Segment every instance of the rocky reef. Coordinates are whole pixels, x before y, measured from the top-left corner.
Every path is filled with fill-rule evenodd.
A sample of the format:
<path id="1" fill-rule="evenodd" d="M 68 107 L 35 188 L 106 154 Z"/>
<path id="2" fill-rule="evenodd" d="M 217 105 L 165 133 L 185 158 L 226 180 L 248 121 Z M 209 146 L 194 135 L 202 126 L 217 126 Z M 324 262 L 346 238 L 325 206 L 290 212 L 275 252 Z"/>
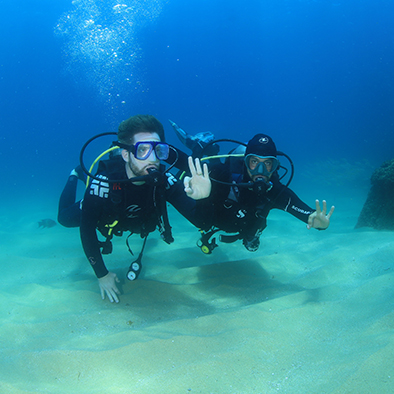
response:
<path id="1" fill-rule="evenodd" d="M 392 159 L 383 163 L 379 168 L 375 170 L 371 177 L 371 187 L 366 201 L 359 216 L 356 228 L 365 227 L 371 227 L 380 230 L 394 230 L 394 159 Z"/>

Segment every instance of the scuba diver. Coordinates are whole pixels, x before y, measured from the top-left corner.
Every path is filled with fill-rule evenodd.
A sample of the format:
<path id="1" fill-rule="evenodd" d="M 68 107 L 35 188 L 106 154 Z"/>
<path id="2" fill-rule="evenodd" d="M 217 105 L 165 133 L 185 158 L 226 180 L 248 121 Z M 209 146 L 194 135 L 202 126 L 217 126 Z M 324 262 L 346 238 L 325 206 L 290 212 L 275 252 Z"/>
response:
<path id="1" fill-rule="evenodd" d="M 217 145 L 220 141 L 237 142 L 238 148 L 231 152 L 224 163 L 220 162 L 215 156 L 200 159 L 209 159 L 210 178 L 212 182 L 212 191 L 207 200 L 213 205 L 212 227 L 208 229 L 200 229 L 201 237 L 197 244 L 205 254 L 210 254 L 218 245 L 214 236 L 216 232 L 221 231 L 228 234 L 220 234 L 219 241 L 226 243 L 232 243 L 240 239 L 247 250 L 253 252 L 258 250 L 260 243 L 260 237 L 267 224 L 267 218 L 271 209 L 279 209 L 287 212 L 306 223 L 308 229 L 313 228 L 324 230 L 329 226 L 330 218 L 335 210 L 333 205 L 327 214 L 327 202 L 323 200 L 321 209 L 318 199 L 314 202 L 317 209 L 313 209 L 305 203 L 288 187 L 293 177 L 293 164 L 290 158 L 284 153 L 277 151 L 274 141 L 267 134 L 257 134 L 246 144 L 232 140 L 212 140 L 206 145 L 213 144 Z M 279 164 L 278 155 L 286 156 L 291 165 L 291 175 L 287 184 L 282 184 L 281 180 L 289 170 Z M 285 174 L 280 178 L 279 169 L 285 169 Z M 185 140 L 195 140 L 195 137 L 185 136 Z M 205 155 L 204 148 L 201 155 Z"/>
<path id="2" fill-rule="evenodd" d="M 117 135 L 118 140 L 113 144 L 120 148 L 120 153 L 107 160 L 100 161 L 96 175 L 92 174 L 83 167 L 83 153 L 86 143 L 81 153 L 81 167 L 92 179 L 87 188 L 82 201 L 75 202 L 77 181 L 84 177 L 79 167 L 72 171 L 60 199 L 58 221 L 68 227 L 80 227 L 81 242 L 86 256 L 98 278 L 102 299 L 107 295 L 111 302 L 119 302 L 119 290 L 116 284 L 120 282 L 116 274 L 106 268 L 102 255 L 112 252 L 111 238 L 115 235 L 120 236 L 126 231 L 140 235 L 143 240 L 142 249 L 136 261 L 131 264 L 127 276 L 130 281 L 136 279 L 141 271 L 141 260 L 148 234 L 158 228 L 164 241 L 168 243 L 173 242 L 166 206 L 167 201 L 193 224 L 198 227 L 205 227 L 212 215 L 211 206 L 206 204 L 211 188 L 207 165 L 201 166 L 199 159 L 193 160 L 190 156 L 187 160 L 191 177 L 186 177 L 182 185 L 170 172 L 164 172 L 164 166 L 161 162 L 174 157 L 176 161 L 179 154 L 165 142 L 164 129 L 161 123 L 151 115 L 136 115 L 120 123 Z M 106 238 L 104 242 L 98 241 L 97 230 Z M 127 238 L 126 242 L 131 254 L 131 250 Z"/>

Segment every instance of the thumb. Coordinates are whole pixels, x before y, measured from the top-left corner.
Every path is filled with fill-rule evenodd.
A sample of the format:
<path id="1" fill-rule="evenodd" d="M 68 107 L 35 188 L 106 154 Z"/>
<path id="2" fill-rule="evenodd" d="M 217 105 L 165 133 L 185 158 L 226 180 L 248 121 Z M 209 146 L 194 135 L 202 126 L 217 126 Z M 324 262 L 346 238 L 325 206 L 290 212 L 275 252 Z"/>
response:
<path id="1" fill-rule="evenodd" d="M 190 183 L 191 179 L 189 176 L 186 176 L 184 179 L 184 187 L 186 188 L 190 187 Z"/>

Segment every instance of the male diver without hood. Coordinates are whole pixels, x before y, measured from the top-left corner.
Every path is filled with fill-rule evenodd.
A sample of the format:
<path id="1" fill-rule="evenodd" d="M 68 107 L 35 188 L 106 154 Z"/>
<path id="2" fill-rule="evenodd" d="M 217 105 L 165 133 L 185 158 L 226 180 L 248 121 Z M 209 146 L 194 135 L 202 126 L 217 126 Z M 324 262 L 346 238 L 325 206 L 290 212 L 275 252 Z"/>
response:
<path id="1" fill-rule="evenodd" d="M 100 160 L 96 174 L 88 173 L 91 178 L 82 201 L 75 202 L 77 176 L 72 173 L 63 191 L 59 204 L 59 221 L 79 226 L 82 245 L 86 256 L 97 277 L 102 298 L 108 297 L 111 302 L 119 302 L 119 279 L 115 273 L 108 270 L 104 262 L 103 255 L 113 252 L 111 240 L 113 236 L 120 236 L 125 232 L 139 235 L 143 239 L 141 251 L 136 260 L 132 261 L 127 272 L 127 279 L 135 280 L 141 272 L 141 261 L 147 238 L 150 233 L 158 229 L 164 241 L 170 243 L 173 239 L 166 207 L 168 202 L 172 205 L 195 226 L 205 226 L 205 221 L 211 217 L 210 205 L 206 205 L 206 198 L 210 193 L 211 185 L 206 164 L 201 166 L 199 160 L 188 159 L 190 177 L 186 177 L 182 185 L 172 174 L 166 172 L 162 161 L 167 160 L 171 155 L 172 148 L 165 142 L 163 125 L 152 115 L 136 115 L 120 123 L 115 149 L 120 146 L 121 154 L 112 156 L 107 160 Z M 84 150 L 91 140 L 101 137 L 98 135 L 90 139 L 81 150 L 81 166 L 87 171 L 82 159 Z M 128 236 L 125 243 L 132 254 Z M 100 242 L 98 233 L 106 239 Z M 172 157 L 178 158 L 175 152 Z M 66 217 L 74 214 L 73 218 Z"/>

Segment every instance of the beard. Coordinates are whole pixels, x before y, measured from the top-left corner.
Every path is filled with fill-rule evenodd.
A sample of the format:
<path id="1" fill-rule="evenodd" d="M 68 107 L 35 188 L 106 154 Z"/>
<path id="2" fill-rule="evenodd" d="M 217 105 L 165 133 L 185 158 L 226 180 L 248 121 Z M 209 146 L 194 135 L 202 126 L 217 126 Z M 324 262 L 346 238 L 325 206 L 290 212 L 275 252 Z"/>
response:
<path id="1" fill-rule="evenodd" d="M 148 175 L 147 167 L 148 168 L 154 168 L 157 170 L 159 170 L 159 163 L 149 163 L 145 166 L 141 167 L 136 166 L 132 161 L 130 162 L 129 163 L 129 167 L 132 172 L 136 177 Z"/>

